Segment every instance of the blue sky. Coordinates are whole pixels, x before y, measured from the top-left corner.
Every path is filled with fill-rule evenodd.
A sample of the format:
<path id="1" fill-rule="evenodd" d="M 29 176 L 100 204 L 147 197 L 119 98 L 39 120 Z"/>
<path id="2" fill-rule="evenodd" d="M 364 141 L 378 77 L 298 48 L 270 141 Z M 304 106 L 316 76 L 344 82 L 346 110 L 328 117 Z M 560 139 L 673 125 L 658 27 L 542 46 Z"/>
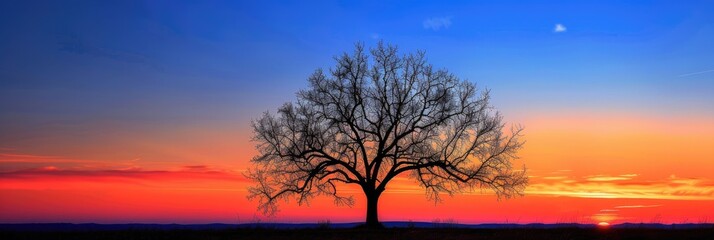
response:
<path id="1" fill-rule="evenodd" d="M 710 172 L 714 151 L 714 1 L 291 1 L 67 0 L 0 0 L 0 213 L 0 222 L 101 222 L 232 223 L 255 216 L 256 204 L 245 199 L 247 184 L 242 174 L 256 152 L 249 121 L 295 98 L 295 92 L 307 86 L 307 77 L 318 68 L 331 68 L 334 56 L 351 51 L 358 41 L 371 48 L 379 41 L 398 45 L 403 53 L 425 49 L 429 63 L 491 89 L 492 103 L 503 115 L 506 122 L 524 124 L 526 144 L 516 165 L 524 164 L 533 175 L 525 197 L 497 202 L 494 196 L 466 195 L 435 206 L 420 194 L 397 195 L 380 208 L 396 210 L 382 219 L 407 220 L 455 219 L 460 222 L 499 222 L 523 218 L 523 222 L 561 222 L 566 219 L 593 221 L 682 223 L 711 218 L 713 186 Z M 362 220 L 362 209 L 337 208 L 319 201 L 310 208 L 288 207 L 279 221 L 346 221 Z M 215 173 L 226 173 L 230 178 L 213 178 Z"/>
<path id="2" fill-rule="evenodd" d="M 411 1 L 336 2 L 202 1 L 3 1 L 0 5 L 0 104 L 2 140 L 16 146 L 13 139 L 23 139 L 37 131 L 60 133 L 71 126 L 81 130 L 100 122 L 112 122 L 130 129 L 148 128 L 158 124 L 210 124 L 214 122 L 231 122 L 242 127 L 261 113 L 293 99 L 296 91 L 306 86 L 306 77 L 317 68 L 330 68 L 335 55 L 351 50 L 354 43 L 361 42 L 371 47 L 379 40 L 398 45 L 405 52 L 423 48 L 432 64 L 491 89 L 496 107 L 514 116 L 563 111 L 601 112 L 632 112 L 646 114 L 714 115 L 714 22 L 714 3 L 703 1 L 602 1 L 583 2 L 495 1 L 433 2 Z M 565 31 L 555 31 L 556 24 L 561 24 Z"/>

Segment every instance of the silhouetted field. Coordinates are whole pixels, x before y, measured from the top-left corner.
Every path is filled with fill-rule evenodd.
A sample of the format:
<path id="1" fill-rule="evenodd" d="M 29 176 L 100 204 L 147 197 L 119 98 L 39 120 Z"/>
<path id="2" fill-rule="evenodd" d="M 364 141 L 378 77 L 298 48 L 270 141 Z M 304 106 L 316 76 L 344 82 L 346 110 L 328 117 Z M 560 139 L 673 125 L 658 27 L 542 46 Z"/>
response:
<path id="1" fill-rule="evenodd" d="M 572 227 L 554 228 L 482 228 L 478 229 L 460 228 L 387 228 L 383 229 L 331 228 L 326 227 L 320 228 L 282 229 L 260 228 L 202 229 L 176 229 L 166 230 L 152 229 L 94 230 L 50 230 L 42 231 L 12 230 L 4 229 L 0 231 L 0 239 L 144 239 L 148 240 L 161 239 L 273 239 L 279 240 L 348 239 L 424 239 L 447 240 L 484 239 L 550 239 L 554 240 L 563 239 L 714 239 L 714 225 L 709 226 L 685 229 L 668 228 L 621 228 L 607 229 Z"/>

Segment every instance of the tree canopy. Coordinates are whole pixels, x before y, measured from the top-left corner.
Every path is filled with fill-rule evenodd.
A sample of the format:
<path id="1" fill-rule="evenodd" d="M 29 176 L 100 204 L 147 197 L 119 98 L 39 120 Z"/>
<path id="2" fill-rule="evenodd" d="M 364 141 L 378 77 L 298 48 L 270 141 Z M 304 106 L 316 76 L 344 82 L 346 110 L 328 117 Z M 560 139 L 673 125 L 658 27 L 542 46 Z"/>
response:
<path id="1" fill-rule="evenodd" d="M 266 113 L 252 123 L 259 154 L 251 160 L 255 167 L 246 175 L 257 183 L 249 189 L 249 198 L 259 199 L 259 209 L 266 214 L 276 213 L 278 201 L 295 197 L 300 205 L 319 195 L 332 196 L 337 204 L 354 205 L 354 196 L 339 194 L 340 184 L 355 184 L 361 187 L 367 200 L 367 225 L 378 226 L 377 205 L 379 197 L 395 177 L 402 175 L 409 177 L 425 189 L 428 198 L 439 201 L 441 193 L 451 194 L 480 189 L 491 189 L 500 198 L 521 195 L 528 181 L 524 169 L 514 169 L 512 162 L 523 143 L 520 139 L 523 128 L 518 125 L 506 128 L 502 117 L 490 104 L 490 90 L 481 90 L 472 82 L 462 80 L 444 69 L 435 69 L 427 62 L 423 51 L 400 55 L 396 47 L 380 43 L 367 53 L 362 45 L 357 43 L 353 54 L 345 53 L 335 58 L 337 65 L 327 71 L 318 68 L 308 79 L 309 87 L 298 92 L 296 101 L 286 103 L 274 114 Z"/>

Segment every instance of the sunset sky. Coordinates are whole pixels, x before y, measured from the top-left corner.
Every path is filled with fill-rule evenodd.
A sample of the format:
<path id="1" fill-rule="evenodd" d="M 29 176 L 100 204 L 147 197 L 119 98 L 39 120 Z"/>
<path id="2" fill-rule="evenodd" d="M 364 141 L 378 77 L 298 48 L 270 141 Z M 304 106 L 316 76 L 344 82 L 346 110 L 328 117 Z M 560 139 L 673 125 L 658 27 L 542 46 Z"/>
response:
<path id="1" fill-rule="evenodd" d="M 436 205 L 414 181 L 405 177 L 394 180 L 380 200 L 380 221 L 455 221 L 460 223 L 609 222 L 703 223 L 714 222 L 714 3 L 710 1 L 512 1 L 456 1 L 444 4 L 404 1 L 281 3 L 262 1 L 7 1 L 0 2 L 0 223 L 59 222 L 84 223 L 240 223 L 257 221 L 290 222 L 363 222 L 366 203 L 358 189 L 344 188 L 345 192 L 354 192 L 357 202 L 353 208 L 333 206 L 331 199 L 318 198 L 308 206 L 299 206 L 293 201 L 281 204 L 281 211 L 272 219 L 260 214 L 246 195 L 251 182 L 242 176 L 256 152 L 249 122 L 295 98 L 295 92 L 307 87 L 307 77 L 316 69 L 334 66 L 334 56 L 352 49 L 357 41 L 373 47 L 379 40 L 398 45 L 402 53 L 425 49 L 429 63 L 491 90 L 494 105 L 504 116 L 505 122 L 525 125 L 525 146 L 514 164 L 527 166 L 530 183 L 523 197 L 499 201 L 489 190 L 448 197 Z"/>

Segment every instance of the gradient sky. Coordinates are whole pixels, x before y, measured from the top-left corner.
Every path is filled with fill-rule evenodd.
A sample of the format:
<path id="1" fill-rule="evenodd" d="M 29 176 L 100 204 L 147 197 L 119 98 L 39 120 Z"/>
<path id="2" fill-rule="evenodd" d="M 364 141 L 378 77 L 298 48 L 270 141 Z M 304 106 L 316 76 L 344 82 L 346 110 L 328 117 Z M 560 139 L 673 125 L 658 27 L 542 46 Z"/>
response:
<path id="1" fill-rule="evenodd" d="M 425 199 L 424 193 L 411 179 L 396 179 L 380 200 L 380 220 L 455 221 L 462 223 L 505 222 L 612 222 L 714 222 L 714 32 L 714 4 L 710 1 L 556 1 L 494 1 L 431 3 L 411 1 L 335 2 L 201 1 L 6 1 L 0 3 L 0 222 L 189 223 L 271 221 L 288 222 L 363 221 L 365 204 L 357 189 L 355 208 L 335 207 L 329 199 L 316 199 L 309 207 L 287 202 L 275 218 L 262 217 L 245 197 L 249 183 L 242 175 L 256 151 L 251 140 L 250 120 L 295 99 L 294 93 L 308 85 L 306 79 L 315 69 L 332 67 L 334 56 L 351 49 L 356 41 L 372 46 L 379 40 L 398 45 L 403 53 L 423 49 L 432 64 L 492 90 L 493 102 L 508 122 L 524 124 L 527 142 L 516 164 L 526 164 L 532 179 L 524 197 L 501 201 L 487 191 L 449 197 L 437 205 Z"/>

